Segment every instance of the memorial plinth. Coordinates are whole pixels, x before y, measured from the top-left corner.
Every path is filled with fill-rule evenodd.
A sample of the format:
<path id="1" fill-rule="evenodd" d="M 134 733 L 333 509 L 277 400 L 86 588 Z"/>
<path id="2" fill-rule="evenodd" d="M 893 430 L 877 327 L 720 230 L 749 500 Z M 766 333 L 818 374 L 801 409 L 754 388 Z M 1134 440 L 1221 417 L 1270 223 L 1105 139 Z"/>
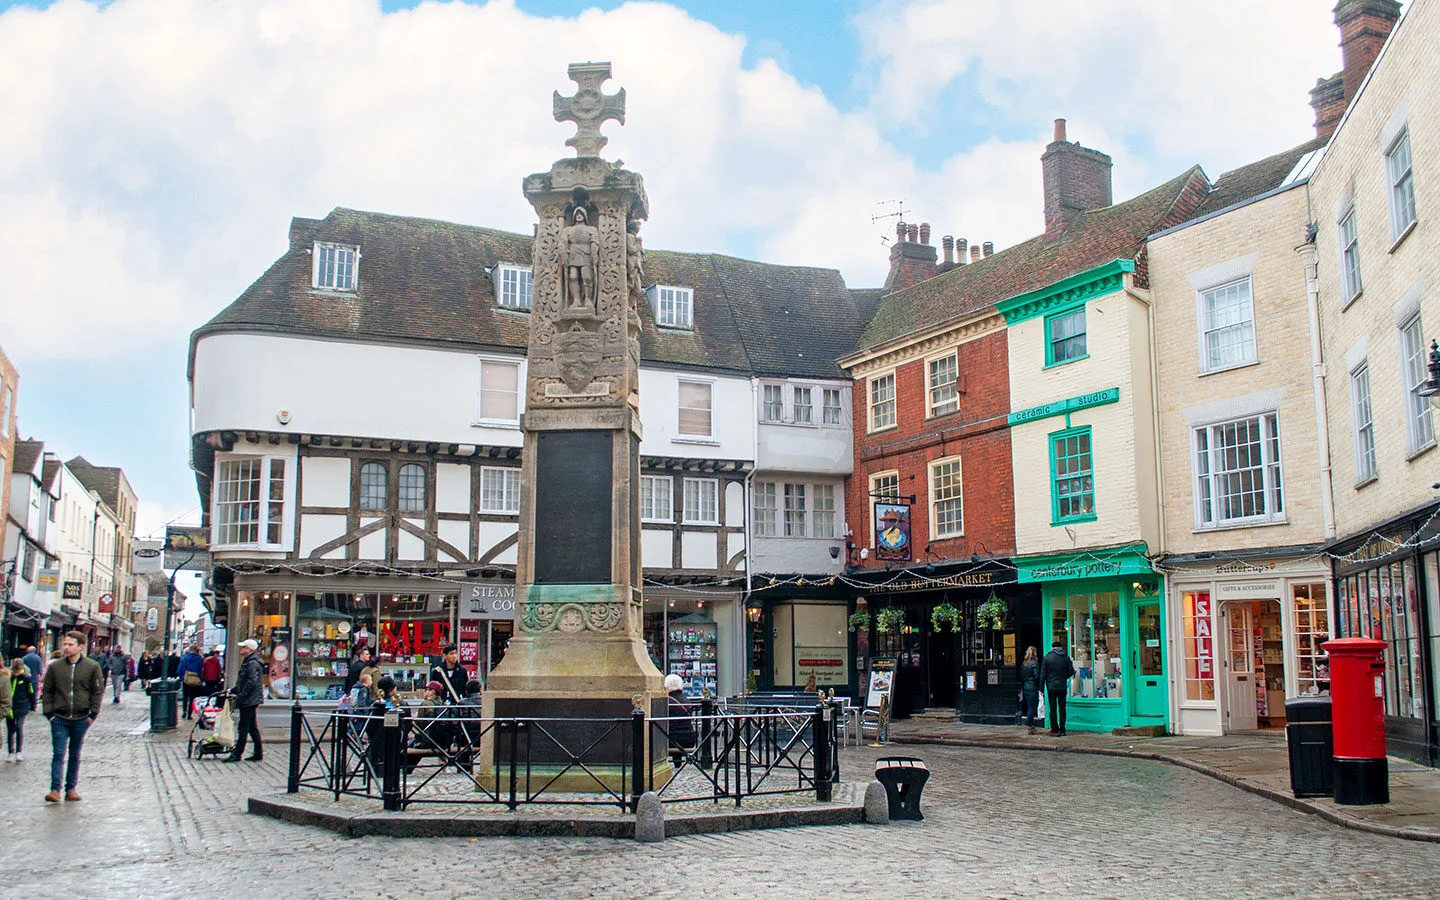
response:
<path id="1" fill-rule="evenodd" d="M 597 156 L 607 140 L 598 131 L 603 119 L 624 120 L 624 91 L 605 96 L 599 86 L 609 75 L 609 63 L 571 64 L 568 74 L 580 86 L 573 98 L 554 98 L 555 118 L 576 122 L 577 134 L 567 142 L 580 156 L 558 160 L 548 172 L 525 177 L 523 188 L 538 217 L 532 255 L 533 286 L 523 435 L 522 482 L 516 568 L 516 626 L 506 654 L 491 673 L 483 702 L 485 717 L 627 719 L 634 708 L 665 716 L 663 676 L 650 659 L 643 640 L 639 508 L 639 445 L 643 435 L 638 410 L 639 317 L 636 307 L 643 285 L 643 250 L 637 231 L 649 208 L 641 177 Z M 601 790 L 596 777 L 615 790 L 631 764 L 629 725 L 540 723 L 573 753 L 588 749 L 585 765 L 594 776 L 576 767 L 550 786 L 555 790 Z M 569 761 L 567 755 L 532 730 L 528 757 L 540 786 L 548 783 Z M 657 777 L 669 774 L 664 739 L 645 749 Z M 495 732 L 490 731 L 482 748 L 482 778 L 494 779 Z M 499 739 L 500 760 L 508 759 L 506 739 Z"/>

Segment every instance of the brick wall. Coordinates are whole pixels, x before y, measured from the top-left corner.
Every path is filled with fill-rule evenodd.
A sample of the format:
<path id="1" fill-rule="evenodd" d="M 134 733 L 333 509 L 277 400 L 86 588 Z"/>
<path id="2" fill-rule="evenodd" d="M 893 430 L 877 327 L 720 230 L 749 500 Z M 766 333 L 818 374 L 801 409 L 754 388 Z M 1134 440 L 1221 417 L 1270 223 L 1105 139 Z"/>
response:
<path id="1" fill-rule="evenodd" d="M 855 385 L 856 409 L 855 468 L 846 489 L 847 517 L 855 547 L 874 547 L 873 519 L 869 494 L 871 474 L 898 469 L 901 495 L 916 495 L 911 510 L 911 537 L 915 560 L 967 560 L 971 554 L 1010 556 L 1014 548 L 1014 497 L 1009 429 L 1004 420 L 1009 410 L 1008 351 L 1003 322 L 994 315 L 989 331 L 963 343 L 928 342 L 923 349 L 913 346 L 898 349 L 864 369 Z M 956 455 L 961 457 L 963 536 L 932 542 L 929 497 L 929 463 Z M 956 412 L 928 417 L 927 362 L 954 349 L 964 389 Z M 869 378 L 894 370 L 896 376 L 897 426 L 879 432 L 868 433 Z M 884 567 L 872 558 L 858 565 L 870 568 Z"/>

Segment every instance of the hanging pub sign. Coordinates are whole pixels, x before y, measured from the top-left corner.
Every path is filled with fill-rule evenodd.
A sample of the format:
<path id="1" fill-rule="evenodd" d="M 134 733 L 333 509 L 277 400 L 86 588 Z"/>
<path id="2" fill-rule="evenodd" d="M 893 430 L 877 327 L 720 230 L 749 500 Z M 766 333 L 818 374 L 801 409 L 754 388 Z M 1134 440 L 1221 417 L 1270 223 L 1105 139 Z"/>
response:
<path id="1" fill-rule="evenodd" d="M 910 531 L 910 508 L 908 504 L 888 503 L 875 503 L 875 525 L 874 532 L 876 537 L 875 558 L 881 561 L 908 561 L 912 558 Z"/>
<path id="2" fill-rule="evenodd" d="M 101 614 L 114 614 L 115 610 L 115 601 L 113 595 L 109 593 L 104 593 L 98 598 L 97 605 L 97 611 Z"/>
<path id="3" fill-rule="evenodd" d="M 83 583 L 79 581 L 64 581 L 62 587 L 62 599 L 67 600 L 81 600 L 83 596 Z"/>

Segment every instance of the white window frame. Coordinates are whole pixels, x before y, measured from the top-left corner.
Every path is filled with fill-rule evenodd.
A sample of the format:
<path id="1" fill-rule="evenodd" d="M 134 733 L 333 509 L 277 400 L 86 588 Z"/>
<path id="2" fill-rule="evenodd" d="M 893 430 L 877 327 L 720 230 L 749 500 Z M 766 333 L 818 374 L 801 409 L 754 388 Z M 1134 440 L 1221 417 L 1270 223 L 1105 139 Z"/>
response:
<path id="1" fill-rule="evenodd" d="M 495 515 L 519 515 L 522 479 L 520 467 L 482 466 L 480 470 L 480 496 L 479 513 Z M 495 504 L 487 493 L 487 482 L 491 479 L 499 479 L 499 505 Z"/>
<path id="2" fill-rule="evenodd" d="M 779 537 L 779 505 L 780 485 L 775 482 L 755 482 L 752 501 L 753 509 L 753 533 L 758 537 Z"/>
<path id="3" fill-rule="evenodd" d="M 958 350 L 953 350 L 925 359 L 924 364 L 926 391 L 926 419 L 955 412 L 959 410 L 959 385 Z M 953 369 L 953 378 L 946 384 L 937 384 L 935 380 L 935 365 L 949 360 Z M 948 388 L 949 396 L 937 402 L 937 391 L 944 391 Z"/>
<path id="4" fill-rule="evenodd" d="M 1252 278 L 1249 273 L 1242 277 L 1234 279 L 1199 290 L 1196 295 L 1201 374 L 1210 374 L 1255 364 L 1258 360 L 1258 348 Z M 1208 297 L 1241 284 L 1245 285 L 1249 315 L 1247 319 L 1231 325 L 1215 326 L 1211 321 Z M 1249 356 L 1235 361 L 1221 361 L 1211 365 L 1211 336 L 1234 328 L 1245 329 L 1248 321 L 1249 333 Z"/>
<path id="5" fill-rule="evenodd" d="M 1404 407 L 1408 450 L 1411 457 L 1435 445 L 1436 441 L 1430 399 L 1417 393 L 1428 377 L 1428 346 L 1425 338 L 1420 314 L 1416 312 L 1400 326 L 1397 333 L 1400 356 L 1402 385 L 1404 389 Z"/>
<path id="6" fill-rule="evenodd" d="M 676 435 L 682 440 L 713 442 L 715 423 L 715 384 L 714 380 L 683 377 L 677 379 Z M 708 412 L 709 418 L 706 432 L 691 432 L 684 430 L 684 418 L 681 414 L 683 408 L 680 395 L 684 384 L 703 386 L 709 391 L 710 401 Z"/>
<path id="7" fill-rule="evenodd" d="M 1400 130 L 1385 152 L 1385 169 L 1392 242 L 1398 242 L 1416 222 L 1418 217 L 1414 194 L 1412 149 L 1407 125 Z M 1402 147 L 1404 151 L 1403 163 L 1400 154 Z"/>
<path id="8" fill-rule="evenodd" d="M 821 419 L 821 427 L 843 427 L 845 419 L 844 393 L 842 388 L 834 387 L 823 387 L 822 392 Z M 835 401 L 833 405 L 829 402 L 832 397 Z M 831 410 L 835 411 L 831 422 Z"/>
<path id="9" fill-rule="evenodd" d="M 897 381 L 895 368 L 884 372 L 873 374 L 866 378 L 867 431 L 871 433 L 898 427 L 898 410 Z M 888 401 L 880 400 L 881 404 L 888 402 L 890 406 L 889 421 L 882 424 L 876 422 L 877 403 L 875 399 L 876 384 L 889 380 L 890 396 Z"/>
<path id="10" fill-rule="evenodd" d="M 810 515 L 808 499 L 809 495 L 808 484 L 801 482 L 786 482 L 783 487 L 783 533 L 786 538 L 801 538 L 809 536 L 809 521 Z"/>
<path id="11" fill-rule="evenodd" d="M 641 475 L 641 522 L 652 523 L 674 524 L 674 477 L 666 475 Z M 663 510 L 660 504 L 663 500 Z"/>
<path id="12" fill-rule="evenodd" d="M 1355 451 L 1355 481 L 1357 485 L 1367 483 L 1378 476 L 1374 430 L 1373 411 L 1368 360 L 1363 360 L 1350 371 L 1349 375 L 1352 411 L 1352 420 Z"/>
<path id="13" fill-rule="evenodd" d="M 1358 217 L 1355 209 L 1352 205 L 1337 223 L 1338 241 L 1341 253 L 1340 268 L 1344 298 L 1341 309 L 1350 304 L 1361 292 L 1364 287 L 1360 265 L 1360 256 L 1358 232 Z"/>
<path id="14" fill-rule="evenodd" d="M 816 483 L 811 485 L 810 504 L 810 528 L 812 537 L 825 540 L 835 540 L 838 536 L 838 512 L 837 508 L 840 504 L 839 496 L 842 492 L 836 489 L 836 485 L 832 483 Z M 827 530 L 821 526 L 822 516 L 829 516 L 830 526 Z"/>
<path id="15" fill-rule="evenodd" d="M 1196 531 L 1279 524 L 1287 521 L 1284 493 L 1283 452 L 1280 448 L 1277 410 L 1271 410 L 1193 428 L 1191 434 L 1192 485 Z M 1246 516 L 1221 517 L 1221 478 L 1241 470 L 1222 468 L 1222 451 L 1216 445 L 1215 436 L 1220 429 L 1253 421 L 1259 424 L 1260 434 L 1261 461 L 1258 467 L 1261 474 L 1261 488 L 1265 506 L 1265 513 Z M 1205 497 L 1207 493 L 1211 507 L 1209 517 L 1205 513 Z M 1280 508 L 1276 509 L 1277 494 Z"/>
<path id="16" fill-rule="evenodd" d="M 876 545 L 875 522 L 875 506 L 881 502 L 898 502 L 900 487 L 900 474 L 898 469 L 891 469 L 871 473 L 868 480 L 868 518 L 867 527 L 870 531 L 869 545 L 872 549 Z M 894 495 L 886 495 L 888 499 L 883 499 L 877 495 L 877 482 L 893 480 L 895 489 Z"/>
<path id="17" fill-rule="evenodd" d="M 787 393 L 791 401 L 790 408 L 790 417 L 792 424 L 807 426 L 813 426 L 817 424 L 815 414 L 815 387 L 811 385 L 791 384 Z M 802 390 L 806 395 L 807 402 L 803 404 L 799 403 Z M 803 407 L 805 411 L 803 420 L 801 411 Z"/>
<path id="18" fill-rule="evenodd" d="M 530 312 L 533 304 L 533 275 L 531 267 L 507 263 L 497 264 L 494 279 L 497 306 L 502 309 L 517 312 Z"/>
<path id="19" fill-rule="evenodd" d="M 685 330 L 693 330 L 693 288 L 657 284 L 652 286 L 648 292 L 657 327 Z"/>
<path id="20" fill-rule="evenodd" d="M 315 241 L 312 250 L 312 287 L 318 290 L 352 293 L 358 289 L 358 271 L 361 257 L 359 245 L 339 243 Z M 348 252 L 350 256 L 347 277 L 341 280 L 338 258 L 334 271 L 330 273 L 330 283 L 324 283 L 323 260 L 326 253 L 334 253 L 339 254 Z"/>
<path id="21" fill-rule="evenodd" d="M 479 356 L 477 360 L 477 389 L 474 425 L 479 426 L 509 428 L 515 429 L 519 427 L 520 416 L 523 412 L 524 387 L 526 374 L 523 361 L 510 357 Z M 485 369 L 486 365 L 501 365 L 514 367 L 516 373 L 515 402 L 515 418 L 488 418 L 483 415 L 485 395 L 487 391 L 485 380 Z M 503 390 L 490 389 L 495 393 L 507 393 Z"/>
<path id="22" fill-rule="evenodd" d="M 761 406 L 760 411 L 760 422 L 768 424 L 779 424 L 785 422 L 785 384 L 781 382 L 762 382 L 760 393 Z M 775 399 L 770 399 L 773 392 Z"/>
<path id="23" fill-rule="evenodd" d="M 964 536 L 963 471 L 960 457 L 957 455 L 933 460 L 928 464 L 930 533 L 930 539 L 935 540 L 956 538 Z M 955 496 L 940 497 L 936 471 L 942 467 L 955 467 L 958 481 Z M 953 502 L 956 506 L 958 514 L 958 529 L 941 530 L 939 512 L 940 504 Z"/>
<path id="24" fill-rule="evenodd" d="M 216 456 L 211 501 L 211 544 L 218 549 L 239 548 L 274 550 L 286 550 L 291 542 L 293 512 L 294 482 L 297 460 L 291 457 L 244 453 L 220 455 Z M 225 484 L 229 483 L 223 473 L 227 466 L 259 462 L 258 483 L 259 497 L 254 501 L 258 509 L 257 518 L 249 521 L 240 520 L 232 524 L 222 513 L 222 506 L 227 503 L 238 506 L 248 501 L 222 499 Z M 269 492 L 274 466 L 277 462 L 284 467 L 281 478 L 283 496 L 280 502 L 279 541 L 268 541 L 269 525 L 273 523 L 272 509 L 275 502 L 269 499 Z M 233 524 L 240 528 L 255 523 L 257 541 L 223 540 L 224 530 Z"/>
<path id="25" fill-rule="evenodd" d="M 697 478 L 685 477 L 683 481 L 682 514 L 682 524 L 719 525 L 719 478 Z M 713 508 L 707 511 L 707 498 Z M 706 512 L 712 513 L 706 518 Z"/>

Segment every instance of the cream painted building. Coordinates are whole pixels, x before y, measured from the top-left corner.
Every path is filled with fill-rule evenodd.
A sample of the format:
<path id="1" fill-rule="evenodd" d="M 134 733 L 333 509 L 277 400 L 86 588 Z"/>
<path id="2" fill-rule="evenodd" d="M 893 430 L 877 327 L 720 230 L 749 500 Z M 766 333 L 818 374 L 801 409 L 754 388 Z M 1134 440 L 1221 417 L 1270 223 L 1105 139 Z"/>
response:
<path id="1" fill-rule="evenodd" d="M 1440 585 L 1436 558 L 1440 545 L 1440 503 L 1435 485 L 1440 478 L 1440 451 L 1435 450 L 1440 414 L 1425 393 L 1429 348 L 1440 333 L 1440 141 L 1440 2 L 1412 0 L 1355 96 L 1309 181 L 1309 207 L 1316 227 L 1314 242 L 1305 248 L 1307 271 L 1319 301 L 1338 541 L 1333 543 L 1337 630 L 1343 636 L 1376 637 L 1386 642 L 1386 721 L 1390 752 L 1435 765 L 1440 759 Z"/>
<path id="2" fill-rule="evenodd" d="M 1167 630 L 1174 667 L 1171 683 L 1172 731 L 1184 734 L 1220 734 L 1282 723 L 1285 698 L 1318 691 L 1328 673 L 1317 646 L 1330 636 L 1327 594 L 1329 567 L 1319 548 L 1334 535 L 1334 510 L 1324 473 L 1326 453 L 1315 423 L 1324 392 L 1310 365 L 1318 324 L 1308 310 L 1305 278 L 1294 247 L 1304 240 L 1308 218 L 1304 181 L 1322 143 L 1313 141 L 1223 175 L 1192 220 L 1152 236 L 1147 245 L 1157 338 L 1158 416 L 1160 430 Z"/>

